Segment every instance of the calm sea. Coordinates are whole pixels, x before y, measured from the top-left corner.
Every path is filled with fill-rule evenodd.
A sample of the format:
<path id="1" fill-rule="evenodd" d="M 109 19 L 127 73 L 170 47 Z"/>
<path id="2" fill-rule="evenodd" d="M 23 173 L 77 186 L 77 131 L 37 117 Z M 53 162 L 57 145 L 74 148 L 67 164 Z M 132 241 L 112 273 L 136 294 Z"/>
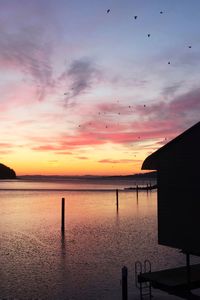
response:
<path id="1" fill-rule="evenodd" d="M 152 264 L 152 270 L 178 266 L 185 264 L 185 257 L 177 250 L 157 245 L 157 218 L 156 213 L 157 205 L 156 201 L 157 195 L 156 191 L 148 192 L 139 192 L 138 200 L 134 191 L 123 191 L 124 187 L 130 186 L 130 182 L 92 182 L 88 182 L 46 181 L 0 181 L 0 299 L 41 299 L 96 300 L 100 299 L 113 300 L 121 299 L 121 269 L 124 265 L 128 267 L 129 273 L 129 299 L 139 299 L 139 291 L 135 288 L 134 279 L 134 264 L 136 260 L 143 261 L 148 258 Z M 62 196 L 66 198 L 66 211 L 65 232 L 64 237 L 60 231 L 61 201 Z M 155 290 L 153 290 L 154 299 L 178 299 Z M 114 189 L 120 188 L 119 197 L 119 211 L 116 210 L 116 197 Z"/>

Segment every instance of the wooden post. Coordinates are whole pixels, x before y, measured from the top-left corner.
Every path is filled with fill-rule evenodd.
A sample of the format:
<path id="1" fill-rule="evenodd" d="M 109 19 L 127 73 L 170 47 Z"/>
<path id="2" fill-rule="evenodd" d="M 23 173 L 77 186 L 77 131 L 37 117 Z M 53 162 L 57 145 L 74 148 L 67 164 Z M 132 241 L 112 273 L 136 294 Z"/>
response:
<path id="1" fill-rule="evenodd" d="M 137 201 L 138 199 L 138 184 L 136 187 L 136 191 Z"/>
<path id="2" fill-rule="evenodd" d="M 116 202 L 117 212 L 118 210 L 118 189 L 116 189 Z"/>
<path id="3" fill-rule="evenodd" d="M 128 270 L 126 266 L 125 265 L 122 269 L 122 300 L 128 300 Z"/>
<path id="4" fill-rule="evenodd" d="M 61 229 L 62 233 L 64 233 L 65 225 L 65 198 L 62 198 L 62 203 L 61 207 L 62 205 L 61 210 Z"/>

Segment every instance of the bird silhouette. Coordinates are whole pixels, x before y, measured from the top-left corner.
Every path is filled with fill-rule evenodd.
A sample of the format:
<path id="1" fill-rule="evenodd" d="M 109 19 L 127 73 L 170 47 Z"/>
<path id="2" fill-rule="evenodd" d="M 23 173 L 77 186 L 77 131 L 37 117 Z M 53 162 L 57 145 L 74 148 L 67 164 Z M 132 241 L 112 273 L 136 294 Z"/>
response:
<path id="1" fill-rule="evenodd" d="M 193 46 L 189 46 L 187 47 L 191 49 L 192 47 Z"/>
<path id="2" fill-rule="evenodd" d="M 137 19 L 138 16 L 134 16 L 134 19 Z"/>
<path id="3" fill-rule="evenodd" d="M 146 35 L 149 37 L 150 37 L 150 34 Z"/>
<path id="4" fill-rule="evenodd" d="M 110 13 L 110 9 L 107 9 L 107 13 Z"/>
<path id="5" fill-rule="evenodd" d="M 171 64 L 170 60 L 168 63 L 169 64 Z"/>
<path id="6" fill-rule="evenodd" d="M 163 14 L 163 11 L 160 11 L 160 14 Z"/>

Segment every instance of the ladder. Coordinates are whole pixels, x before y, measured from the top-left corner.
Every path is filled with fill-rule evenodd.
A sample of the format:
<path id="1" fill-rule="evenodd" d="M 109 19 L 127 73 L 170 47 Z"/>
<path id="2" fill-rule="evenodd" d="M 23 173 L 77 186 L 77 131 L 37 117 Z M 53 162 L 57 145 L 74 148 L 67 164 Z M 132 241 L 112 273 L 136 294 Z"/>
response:
<path id="1" fill-rule="evenodd" d="M 150 281 L 139 280 L 139 278 L 138 276 L 142 273 L 150 273 L 151 271 L 151 263 L 149 260 L 145 260 L 142 266 L 142 262 L 138 261 L 135 262 L 135 285 L 140 291 L 140 299 L 142 300 L 144 296 L 149 296 L 149 300 L 150 299 L 154 296 L 152 296 L 151 283 Z"/>

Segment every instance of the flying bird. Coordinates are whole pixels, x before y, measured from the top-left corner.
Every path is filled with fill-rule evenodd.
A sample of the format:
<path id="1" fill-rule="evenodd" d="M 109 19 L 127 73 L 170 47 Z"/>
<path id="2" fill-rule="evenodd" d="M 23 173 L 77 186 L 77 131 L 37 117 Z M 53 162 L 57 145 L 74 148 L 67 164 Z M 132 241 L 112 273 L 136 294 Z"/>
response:
<path id="1" fill-rule="evenodd" d="M 160 11 L 160 14 L 163 14 L 163 11 Z"/>
<path id="2" fill-rule="evenodd" d="M 146 35 L 149 37 L 150 37 L 150 34 Z"/>
<path id="3" fill-rule="evenodd" d="M 193 46 L 189 46 L 187 47 L 191 49 L 192 47 Z"/>
<path id="4" fill-rule="evenodd" d="M 107 9 L 107 13 L 110 13 L 110 9 Z"/>
<path id="5" fill-rule="evenodd" d="M 134 16 L 134 19 L 137 19 L 138 16 Z"/>
<path id="6" fill-rule="evenodd" d="M 169 64 L 171 64 L 170 60 L 168 63 Z"/>

